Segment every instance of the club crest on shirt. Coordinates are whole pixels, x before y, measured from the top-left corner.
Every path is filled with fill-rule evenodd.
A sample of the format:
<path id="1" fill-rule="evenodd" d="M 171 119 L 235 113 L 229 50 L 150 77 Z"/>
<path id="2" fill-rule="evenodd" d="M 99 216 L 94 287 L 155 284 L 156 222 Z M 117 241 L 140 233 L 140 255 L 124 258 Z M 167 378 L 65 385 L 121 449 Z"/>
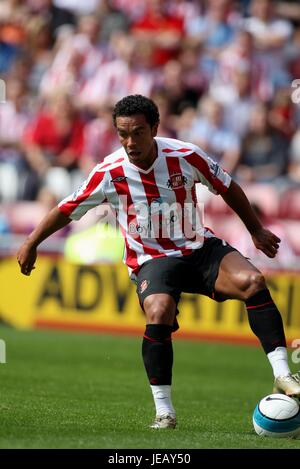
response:
<path id="1" fill-rule="evenodd" d="M 184 187 L 184 186 L 187 182 L 187 178 L 183 175 L 181 173 L 171 174 L 167 182 L 167 187 L 170 189 L 178 189 Z"/>
<path id="2" fill-rule="evenodd" d="M 140 285 L 140 293 L 142 294 L 148 287 L 150 282 L 149 281 L 145 279 L 145 280 L 142 281 Z"/>

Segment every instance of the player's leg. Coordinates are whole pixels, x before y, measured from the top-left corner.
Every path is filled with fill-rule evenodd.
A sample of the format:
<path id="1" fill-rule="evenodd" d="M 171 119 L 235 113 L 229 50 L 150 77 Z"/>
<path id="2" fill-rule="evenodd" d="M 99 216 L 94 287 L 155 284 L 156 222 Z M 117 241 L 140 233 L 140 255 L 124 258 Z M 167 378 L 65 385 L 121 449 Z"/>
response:
<path id="1" fill-rule="evenodd" d="M 156 409 L 156 418 L 152 428 L 174 428 L 176 424 L 176 417 L 171 398 L 173 355 L 172 339 L 171 335 L 174 330 L 174 321 L 180 294 L 179 287 L 178 263 L 180 271 L 180 261 L 175 259 L 160 258 L 147 262 L 141 269 L 138 275 L 137 282 L 137 291 L 140 303 L 145 313 L 146 321 L 146 327 L 143 339 L 142 348 L 142 354 L 144 363 L 152 393 Z"/>
<path id="2" fill-rule="evenodd" d="M 142 354 L 156 409 L 156 418 L 152 428 L 173 428 L 176 424 L 176 413 L 171 398 L 172 371 L 173 363 L 173 351 L 171 334 L 172 334 L 174 318 L 177 307 L 176 303 L 173 297 L 167 294 L 161 293 L 148 295 L 143 302 L 143 307 L 146 318 L 146 327 L 142 347 Z"/>
<path id="3" fill-rule="evenodd" d="M 225 255 L 220 262 L 218 275 L 215 284 L 215 291 L 216 295 L 221 295 L 225 298 L 239 299 L 245 302 L 250 326 L 254 333 L 259 339 L 272 367 L 275 378 L 274 388 L 274 392 L 283 392 L 289 395 L 300 396 L 300 384 L 295 381 L 291 374 L 288 364 L 285 335 L 281 316 L 271 296 L 262 273 L 245 258 L 239 252 L 235 251 Z"/>

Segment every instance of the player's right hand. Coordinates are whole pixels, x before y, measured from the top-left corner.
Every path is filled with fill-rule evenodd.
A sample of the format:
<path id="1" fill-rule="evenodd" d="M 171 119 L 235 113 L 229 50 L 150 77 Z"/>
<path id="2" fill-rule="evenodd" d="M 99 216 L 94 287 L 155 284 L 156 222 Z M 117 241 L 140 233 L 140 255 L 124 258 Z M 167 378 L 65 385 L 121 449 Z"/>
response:
<path id="1" fill-rule="evenodd" d="M 36 248 L 31 246 L 26 242 L 22 244 L 22 245 L 18 251 L 17 255 L 17 259 L 21 269 L 21 273 L 27 276 L 29 276 L 30 275 L 32 270 L 35 269 L 34 265 L 37 257 L 37 253 Z"/>

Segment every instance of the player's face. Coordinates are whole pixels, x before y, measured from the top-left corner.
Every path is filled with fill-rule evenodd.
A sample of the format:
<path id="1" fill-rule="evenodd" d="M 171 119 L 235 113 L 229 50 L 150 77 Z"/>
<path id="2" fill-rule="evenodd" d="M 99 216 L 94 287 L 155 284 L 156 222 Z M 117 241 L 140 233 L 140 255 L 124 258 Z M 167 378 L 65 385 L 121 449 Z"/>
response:
<path id="1" fill-rule="evenodd" d="M 121 145 L 123 146 L 128 156 L 130 162 L 142 168 L 147 169 L 152 163 L 156 157 L 156 144 L 154 138 L 157 133 L 158 124 L 155 124 L 152 128 L 146 120 L 144 114 L 136 114 L 136 115 L 125 117 L 116 117 L 116 126 Z"/>

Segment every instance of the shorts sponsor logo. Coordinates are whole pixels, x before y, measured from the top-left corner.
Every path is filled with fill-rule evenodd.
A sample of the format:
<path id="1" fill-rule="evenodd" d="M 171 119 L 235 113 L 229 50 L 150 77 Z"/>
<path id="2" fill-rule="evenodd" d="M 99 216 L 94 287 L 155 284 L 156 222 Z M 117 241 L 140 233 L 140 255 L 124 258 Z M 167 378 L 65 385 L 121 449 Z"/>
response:
<path id="1" fill-rule="evenodd" d="M 140 293 L 142 294 L 148 287 L 150 282 L 148 280 L 144 280 L 141 282 L 140 289 Z"/>

